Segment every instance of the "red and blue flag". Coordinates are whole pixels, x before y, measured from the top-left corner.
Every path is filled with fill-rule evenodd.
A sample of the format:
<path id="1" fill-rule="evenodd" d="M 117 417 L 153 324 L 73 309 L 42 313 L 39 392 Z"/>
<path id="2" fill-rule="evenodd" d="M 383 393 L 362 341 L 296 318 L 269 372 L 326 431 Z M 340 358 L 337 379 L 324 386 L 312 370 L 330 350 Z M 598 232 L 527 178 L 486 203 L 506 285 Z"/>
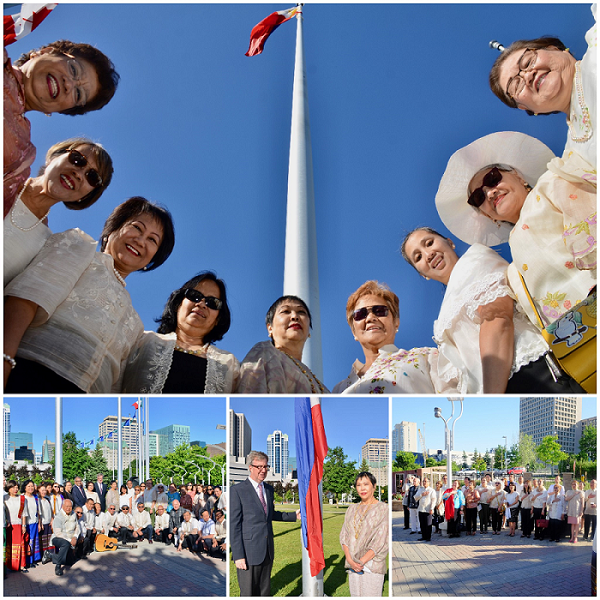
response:
<path id="1" fill-rule="evenodd" d="M 323 531 L 321 501 L 319 487 L 323 477 L 323 465 L 328 449 L 319 399 L 303 398 L 295 398 L 296 445 L 298 482 L 302 527 L 302 541 L 309 554 L 311 576 L 316 576 L 325 566 L 323 543 Z"/>

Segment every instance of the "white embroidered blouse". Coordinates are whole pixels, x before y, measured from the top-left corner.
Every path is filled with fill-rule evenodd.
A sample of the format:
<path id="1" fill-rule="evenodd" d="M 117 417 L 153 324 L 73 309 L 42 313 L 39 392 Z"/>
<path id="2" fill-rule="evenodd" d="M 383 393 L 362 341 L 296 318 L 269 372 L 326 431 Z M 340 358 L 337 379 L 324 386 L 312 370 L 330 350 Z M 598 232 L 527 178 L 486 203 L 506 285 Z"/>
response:
<path id="1" fill-rule="evenodd" d="M 473 244 L 458 261 L 451 274 L 438 318 L 434 324 L 434 338 L 439 347 L 438 376 L 445 381 L 457 380 L 458 394 L 483 393 L 483 375 L 479 342 L 480 318 L 478 312 L 478 308 L 492 302 L 498 298 L 506 296 L 514 297 L 507 283 L 506 274 L 508 263 L 493 250 L 481 244 Z M 514 331 L 514 358 L 511 370 L 511 375 L 530 362 L 534 361 L 547 352 L 548 347 L 542 336 L 523 314 L 515 310 L 513 315 Z"/>
<path id="2" fill-rule="evenodd" d="M 5 288 L 4 294 L 33 301 L 38 307 L 34 320 L 23 336 L 16 355 L 42 364 L 88 393 L 104 393 L 120 390 L 120 377 L 131 349 L 143 331 L 142 322 L 132 306 L 130 296 L 114 274 L 114 260 L 109 254 L 96 252 L 97 242 L 78 228 L 51 235 L 32 263 Z"/>
<path id="3" fill-rule="evenodd" d="M 145 331 L 130 355 L 125 370 L 122 391 L 128 393 L 161 394 L 171 367 L 176 340 L 176 333 L 160 334 L 149 331 Z M 204 382 L 199 382 L 199 392 L 203 389 L 205 394 L 213 394 L 230 393 L 236 388 L 240 369 L 239 362 L 234 355 L 210 344 L 206 350 L 207 365 L 206 378 Z M 190 372 L 190 378 L 195 375 Z"/>

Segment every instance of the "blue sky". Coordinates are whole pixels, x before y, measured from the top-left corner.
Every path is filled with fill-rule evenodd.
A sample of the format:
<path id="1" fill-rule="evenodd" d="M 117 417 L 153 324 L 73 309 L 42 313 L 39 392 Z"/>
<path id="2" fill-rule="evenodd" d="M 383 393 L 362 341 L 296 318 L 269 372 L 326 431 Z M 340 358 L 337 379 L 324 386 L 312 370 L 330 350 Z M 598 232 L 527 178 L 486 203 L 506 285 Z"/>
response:
<path id="1" fill-rule="evenodd" d="M 251 28 L 268 14 L 289 4 L 60 4 L 36 31 L 7 49 L 11 57 L 60 38 L 93 43 L 112 58 L 122 79 L 114 100 L 103 110 L 79 117 L 28 113 L 38 154 L 34 174 L 51 144 L 75 135 L 86 135 L 104 144 L 113 158 L 116 171 L 111 185 L 98 204 L 83 212 L 54 207 L 49 224 L 55 232 L 78 226 L 98 239 L 104 220 L 116 205 L 135 194 L 166 204 L 174 215 L 177 237 L 175 251 L 165 266 L 151 273 L 131 275 L 127 287 L 147 329 L 152 329 L 171 291 L 202 269 L 214 269 L 228 284 L 233 319 L 231 330 L 218 345 L 242 359 L 255 343 L 266 338 L 264 316 L 268 307 L 282 293 L 288 158 L 296 23 L 285 23 L 272 35 L 260 57 L 245 57 Z M 422 280 L 397 252 L 404 234 L 418 225 L 430 225 L 445 232 L 432 203 L 449 156 L 459 147 L 496 130 L 518 130 L 539 138 L 560 154 L 567 134 L 564 114 L 535 118 L 502 105 L 488 89 L 487 76 L 497 52 L 487 46 L 492 38 L 507 44 L 516 39 L 552 33 L 561 37 L 579 59 L 585 50 L 584 34 L 594 21 L 588 4 L 306 4 L 303 11 L 316 204 L 322 333 L 325 383 L 330 388 L 345 377 L 362 350 L 352 336 L 345 319 L 346 298 L 368 278 L 387 282 L 400 298 L 401 322 L 395 344 L 405 348 L 429 345 L 443 290 L 439 284 Z"/>
<path id="2" fill-rule="evenodd" d="M 215 429 L 218 424 L 226 425 L 226 400 L 222 398 L 178 398 L 161 397 L 150 399 L 150 429 L 154 430 L 173 424 L 190 425 L 190 441 L 198 440 L 214 444 L 226 441 L 226 431 Z M 16 432 L 27 432 L 32 434 L 35 451 L 39 453 L 46 435 L 50 441 L 55 442 L 55 398 L 5 398 L 4 402 L 9 404 L 11 409 L 11 431 Z M 117 398 L 88 397 L 78 398 L 63 398 L 63 433 L 74 431 L 80 441 L 89 441 L 98 438 L 98 427 L 107 415 L 117 415 Z M 136 398 L 122 398 L 122 416 L 134 415 L 134 409 L 132 405 Z"/>
<path id="3" fill-rule="evenodd" d="M 381 438 L 389 437 L 388 420 L 389 398 L 369 397 L 367 398 L 322 398 L 321 402 L 324 425 L 329 448 L 341 446 L 348 458 L 360 464 L 361 448 L 370 437 Z M 230 397 L 230 408 L 237 413 L 244 413 L 252 430 L 252 449 L 267 452 L 267 436 L 277 429 L 289 435 L 288 447 L 290 456 L 296 456 L 295 439 L 294 398 L 258 398 Z"/>
<path id="4" fill-rule="evenodd" d="M 454 430 L 454 451 L 472 451 L 476 448 L 480 452 L 504 444 L 503 436 L 507 437 L 508 447 L 518 441 L 519 429 L 519 398 L 511 397 L 496 397 L 474 398 L 464 398 L 464 409 L 462 417 L 456 423 Z M 445 449 L 444 433 L 445 429 L 443 420 L 434 417 L 434 407 L 441 407 L 443 416 L 447 421 L 453 412 L 450 403 L 446 397 L 428 398 L 403 398 L 392 399 L 392 417 L 391 426 L 402 421 L 415 422 L 424 435 L 428 449 Z M 582 420 L 597 415 L 596 399 L 582 397 Z M 460 404 L 455 402 L 454 417 L 460 415 Z"/>

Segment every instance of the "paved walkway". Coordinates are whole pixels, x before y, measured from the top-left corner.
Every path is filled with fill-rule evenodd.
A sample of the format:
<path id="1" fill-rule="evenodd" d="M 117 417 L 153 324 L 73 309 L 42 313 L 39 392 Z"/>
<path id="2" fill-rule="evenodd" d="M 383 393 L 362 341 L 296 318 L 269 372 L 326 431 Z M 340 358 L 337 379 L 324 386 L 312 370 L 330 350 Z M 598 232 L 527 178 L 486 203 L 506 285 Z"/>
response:
<path id="1" fill-rule="evenodd" d="M 4 596 L 171 596 L 175 597 L 226 596 L 226 562 L 204 556 L 198 557 L 186 550 L 178 554 L 173 547 L 158 543 L 150 545 L 145 540 L 134 550 L 119 549 L 113 552 L 92 553 L 87 560 L 81 560 L 71 567 L 66 567 L 62 577 L 55 576 L 53 563 L 38 566 L 27 574 L 9 571 L 4 583 Z"/>
<path id="2" fill-rule="evenodd" d="M 441 535 L 433 533 L 431 542 L 418 542 L 419 535 L 403 529 L 403 513 L 393 512 L 392 551 L 392 578 L 393 596 L 591 596 L 591 568 L 592 544 L 580 539 L 577 545 L 568 543 L 567 539 L 558 543 L 520 538 L 521 532 L 510 538 L 503 529 L 501 536 L 485 535 L 466 536 L 463 532 L 460 538 L 448 539 L 445 532 Z"/>

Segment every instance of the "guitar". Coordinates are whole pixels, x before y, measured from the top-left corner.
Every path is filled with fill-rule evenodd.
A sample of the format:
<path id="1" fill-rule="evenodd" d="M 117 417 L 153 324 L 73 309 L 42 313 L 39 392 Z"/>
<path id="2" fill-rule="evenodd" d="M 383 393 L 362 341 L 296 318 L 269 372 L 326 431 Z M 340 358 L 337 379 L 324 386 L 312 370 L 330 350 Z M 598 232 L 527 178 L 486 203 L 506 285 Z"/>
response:
<path id="1" fill-rule="evenodd" d="M 97 534 L 95 541 L 95 547 L 96 551 L 100 552 L 109 551 L 114 551 L 118 548 L 118 543 L 115 539 L 103 534 Z"/>

